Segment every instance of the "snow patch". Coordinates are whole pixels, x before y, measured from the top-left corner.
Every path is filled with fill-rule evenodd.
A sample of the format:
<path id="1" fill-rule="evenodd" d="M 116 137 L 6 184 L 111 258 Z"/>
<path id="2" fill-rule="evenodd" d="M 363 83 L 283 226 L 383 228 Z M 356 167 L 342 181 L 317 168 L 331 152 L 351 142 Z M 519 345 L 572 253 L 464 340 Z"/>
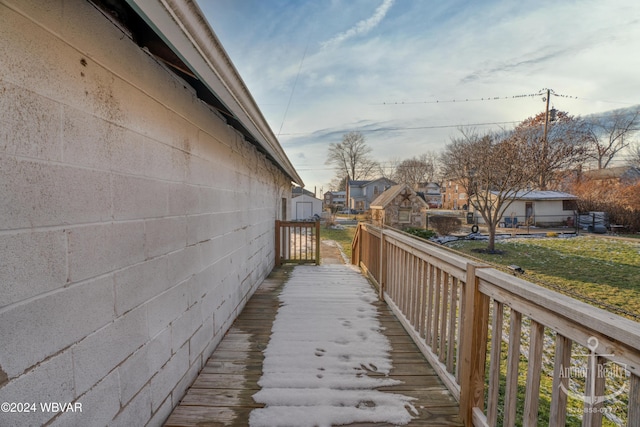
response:
<path id="1" fill-rule="evenodd" d="M 264 408 L 254 409 L 250 415 L 250 425 L 255 427 L 282 426 L 325 426 L 355 423 L 386 423 L 398 425 L 407 424 L 417 412 L 411 402 L 416 399 L 404 395 L 376 390 L 380 387 L 395 385 L 401 382 L 387 377 L 392 367 L 391 347 L 387 338 L 383 335 L 376 308 L 373 304 L 377 299 L 375 292 L 357 270 L 343 265 L 325 265 L 310 267 L 304 266 L 296 267 L 280 295 L 281 304 L 274 322 L 270 341 L 264 352 L 263 374 L 258 384 L 263 388 L 252 397 L 256 402 L 266 404 Z M 317 269 L 323 269 L 322 274 L 318 274 Z"/>

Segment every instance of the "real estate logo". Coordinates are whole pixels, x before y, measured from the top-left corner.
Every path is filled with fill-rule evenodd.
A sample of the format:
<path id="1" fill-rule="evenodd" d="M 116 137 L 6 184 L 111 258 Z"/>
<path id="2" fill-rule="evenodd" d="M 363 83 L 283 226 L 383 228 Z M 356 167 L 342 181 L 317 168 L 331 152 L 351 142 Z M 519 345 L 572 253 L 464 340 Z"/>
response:
<path id="1" fill-rule="evenodd" d="M 565 387 L 564 382 L 560 382 L 560 389 L 570 397 L 583 401 L 585 404 L 585 412 L 589 411 L 589 409 L 604 402 L 613 400 L 618 396 L 625 392 L 625 383 L 630 374 L 626 367 L 626 364 L 612 363 L 608 366 L 603 363 L 599 363 L 599 357 L 610 358 L 615 354 L 600 354 L 596 353 L 599 343 L 597 337 L 590 337 L 587 341 L 587 347 L 589 350 L 589 354 L 585 355 L 586 360 L 578 366 L 561 367 L 560 374 L 560 378 L 566 378 L 570 381 L 583 382 L 587 391 L 583 394 Z M 597 384 L 609 384 L 608 389 L 603 386 L 599 389 L 605 391 L 597 391 Z"/>

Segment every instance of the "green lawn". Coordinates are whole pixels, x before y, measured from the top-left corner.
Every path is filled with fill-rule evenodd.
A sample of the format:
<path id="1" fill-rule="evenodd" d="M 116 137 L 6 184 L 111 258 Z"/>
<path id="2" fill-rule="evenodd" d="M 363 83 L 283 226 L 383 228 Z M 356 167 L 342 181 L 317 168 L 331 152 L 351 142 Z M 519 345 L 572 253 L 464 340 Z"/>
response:
<path id="1" fill-rule="evenodd" d="M 351 248 L 351 244 L 356 230 L 356 226 L 351 226 L 345 227 L 341 229 L 336 229 L 328 228 L 323 225 L 320 231 L 320 236 L 322 240 L 333 240 L 337 242 L 341 245 L 342 249 L 346 255 L 350 258 L 352 253 Z"/>
<path id="2" fill-rule="evenodd" d="M 573 238 L 524 238 L 508 239 L 496 242 L 496 247 L 502 254 L 487 254 L 473 251 L 486 248 L 487 243 L 480 241 L 459 241 L 446 245 L 456 250 L 484 261 L 502 266 L 517 265 L 525 270 L 524 279 L 565 293 L 637 321 L 640 320 L 640 242 L 631 242 L 600 237 L 582 236 Z"/>

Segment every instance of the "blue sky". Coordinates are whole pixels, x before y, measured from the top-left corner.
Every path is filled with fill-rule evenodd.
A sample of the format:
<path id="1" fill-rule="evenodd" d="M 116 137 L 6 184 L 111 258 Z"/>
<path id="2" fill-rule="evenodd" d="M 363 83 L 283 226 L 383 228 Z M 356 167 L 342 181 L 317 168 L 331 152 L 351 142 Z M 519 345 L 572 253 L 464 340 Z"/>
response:
<path id="1" fill-rule="evenodd" d="M 518 2 L 514 1 L 352 0 L 198 0 L 200 6 L 309 191 L 327 191 L 334 173 L 325 163 L 329 143 L 339 142 L 348 131 L 362 131 L 375 159 L 386 165 L 427 152 L 439 152 L 459 131 L 459 126 L 471 126 L 480 131 L 510 127 L 544 110 L 545 105 L 539 92 L 546 87 L 555 90 L 551 105 L 573 115 L 582 116 L 640 104 L 640 3 L 635 0 Z"/>

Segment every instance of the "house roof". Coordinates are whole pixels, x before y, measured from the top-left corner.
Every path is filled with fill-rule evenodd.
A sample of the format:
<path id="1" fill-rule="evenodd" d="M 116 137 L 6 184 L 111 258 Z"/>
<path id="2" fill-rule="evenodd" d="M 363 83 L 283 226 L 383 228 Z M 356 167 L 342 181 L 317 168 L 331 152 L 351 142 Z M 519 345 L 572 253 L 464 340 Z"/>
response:
<path id="1" fill-rule="evenodd" d="M 123 15 L 128 17 L 127 22 L 122 22 L 132 33 L 135 40 L 169 67 L 194 88 L 199 98 L 210 105 L 226 119 L 228 124 L 236 129 L 295 183 L 304 186 L 303 182 L 288 158 L 226 52 L 196 2 L 179 0 L 123 0 L 117 7 L 130 9 Z M 109 5 L 114 2 L 97 0 L 97 2 Z"/>
<path id="2" fill-rule="evenodd" d="M 428 206 L 422 197 L 419 197 L 415 191 L 411 187 L 406 184 L 399 184 L 391 187 L 382 193 L 371 203 L 370 208 L 381 209 L 385 207 L 395 199 L 395 197 L 402 193 L 405 189 L 418 198 L 424 206 Z"/>
<path id="3" fill-rule="evenodd" d="M 395 184 L 394 182 L 386 178 L 382 177 L 374 180 L 350 180 L 349 182 L 349 186 L 352 187 L 364 187 L 371 184 L 379 181 L 383 181 L 388 183 Z"/>
<path id="4" fill-rule="evenodd" d="M 613 167 L 600 169 L 596 169 L 583 172 L 583 176 L 592 179 L 609 179 L 632 178 L 640 178 L 640 168 L 633 167 L 629 166 L 619 166 Z"/>
<path id="5" fill-rule="evenodd" d="M 315 194 L 312 192 L 303 188 L 304 187 L 293 187 L 292 190 L 292 197 L 296 197 L 302 195 L 308 195 L 314 197 L 315 197 Z"/>
<path id="6" fill-rule="evenodd" d="M 579 198 L 574 195 L 568 193 L 557 191 L 519 191 L 515 193 L 515 199 L 518 200 L 574 200 Z M 497 192 L 492 192 L 493 194 L 497 194 Z"/>

